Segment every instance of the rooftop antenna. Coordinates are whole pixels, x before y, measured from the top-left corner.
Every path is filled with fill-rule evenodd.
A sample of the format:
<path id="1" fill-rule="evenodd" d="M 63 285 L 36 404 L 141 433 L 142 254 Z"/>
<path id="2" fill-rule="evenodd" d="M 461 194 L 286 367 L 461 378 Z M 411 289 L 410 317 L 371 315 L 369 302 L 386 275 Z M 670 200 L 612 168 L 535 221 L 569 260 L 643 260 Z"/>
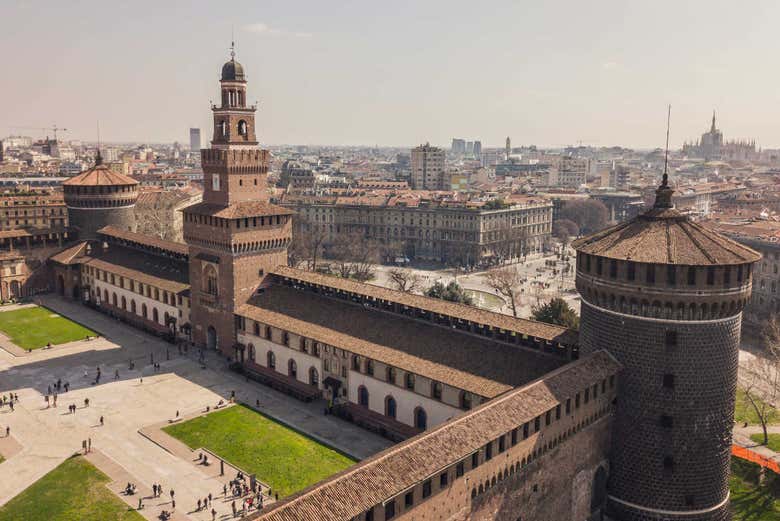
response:
<path id="1" fill-rule="evenodd" d="M 102 164 L 102 158 L 100 152 L 100 148 L 101 142 L 100 133 L 99 120 L 95 123 L 97 123 L 97 142 L 98 140 L 97 147 L 95 161 L 95 166 L 98 166 Z"/>
<path id="2" fill-rule="evenodd" d="M 669 209 L 674 208 L 672 201 L 672 194 L 674 190 L 668 186 L 668 159 L 669 145 L 670 123 L 670 119 L 671 105 L 669 105 L 667 115 L 667 126 L 666 141 L 664 165 L 664 170 L 661 184 L 656 191 L 656 199 L 654 204 L 654 208 L 659 209 Z"/>
<path id="3" fill-rule="evenodd" d="M 235 46 L 234 31 L 234 27 L 235 26 L 231 25 L 231 45 L 230 50 L 231 48 L 230 56 L 231 54 L 231 60 L 234 60 L 235 54 Z"/>
<path id="4" fill-rule="evenodd" d="M 670 128 L 670 118 L 671 106 L 670 103 L 668 106 L 667 121 L 666 144 L 665 149 L 665 153 L 664 170 L 662 180 L 662 186 L 668 186 L 668 175 L 667 171 L 668 167 L 669 140 Z"/>

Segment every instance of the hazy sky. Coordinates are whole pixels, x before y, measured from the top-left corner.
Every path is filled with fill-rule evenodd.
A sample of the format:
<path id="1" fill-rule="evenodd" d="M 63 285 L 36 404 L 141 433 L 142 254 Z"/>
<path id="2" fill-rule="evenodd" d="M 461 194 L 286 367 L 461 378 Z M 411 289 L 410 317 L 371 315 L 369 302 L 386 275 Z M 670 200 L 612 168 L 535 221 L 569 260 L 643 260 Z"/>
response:
<path id="1" fill-rule="evenodd" d="M 765 147 L 780 146 L 780 38 L 780 2 L 603 0 L 572 1 L 408 1 L 332 0 L 292 1 L 30 1 L 0 0 L 0 136 L 20 131 L 9 127 L 61 125 L 70 129 L 67 138 L 94 140 L 99 119 L 103 141 L 188 141 L 188 127 L 201 126 L 205 138 L 211 138 L 210 99 L 218 99 L 218 74 L 228 55 L 231 29 L 234 25 L 238 60 L 246 67 L 250 100 L 259 99 L 258 134 L 262 143 L 408 145 L 426 141 L 447 146 L 453 136 L 482 140 L 484 146 L 501 146 L 508 134 L 516 145 L 560 146 L 575 143 L 643 147 L 663 146 L 667 102 L 672 104 L 672 143 L 677 146 L 707 129 L 714 107 L 726 138 L 754 138 Z"/>

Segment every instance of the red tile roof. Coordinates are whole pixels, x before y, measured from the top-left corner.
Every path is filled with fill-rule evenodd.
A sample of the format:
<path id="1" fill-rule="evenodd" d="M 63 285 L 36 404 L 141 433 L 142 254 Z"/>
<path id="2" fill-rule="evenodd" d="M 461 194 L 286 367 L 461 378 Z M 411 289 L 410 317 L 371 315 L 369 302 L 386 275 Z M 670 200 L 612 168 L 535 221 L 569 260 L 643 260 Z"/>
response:
<path id="1" fill-rule="evenodd" d="M 593 383 L 602 381 L 620 370 L 620 364 L 605 351 L 599 351 L 578 361 L 570 363 L 534 382 L 509 392 L 433 429 L 390 448 L 326 480 L 271 506 L 265 511 L 249 516 L 249 520 L 278 521 L 340 521 L 349 520 L 388 499 L 395 497 L 450 465 L 465 458 L 489 442 L 544 413 Z"/>
<path id="2" fill-rule="evenodd" d="M 113 186 L 136 185 L 140 184 L 136 180 L 123 174 L 114 171 L 110 169 L 105 165 L 98 165 L 82 173 L 63 182 L 63 186 Z"/>
<path id="3" fill-rule="evenodd" d="M 755 251 L 689 219 L 674 209 L 655 209 L 626 222 L 572 242 L 578 251 L 588 254 L 613 259 L 662 264 L 695 265 L 729 265 L 756 262 L 761 256 Z"/>
<path id="4" fill-rule="evenodd" d="M 232 204 L 228 206 L 206 203 L 198 203 L 183 209 L 184 213 L 189 213 L 209 216 L 226 219 L 233 219 L 264 216 L 291 215 L 295 213 L 291 210 L 263 201 L 246 201 Z"/>

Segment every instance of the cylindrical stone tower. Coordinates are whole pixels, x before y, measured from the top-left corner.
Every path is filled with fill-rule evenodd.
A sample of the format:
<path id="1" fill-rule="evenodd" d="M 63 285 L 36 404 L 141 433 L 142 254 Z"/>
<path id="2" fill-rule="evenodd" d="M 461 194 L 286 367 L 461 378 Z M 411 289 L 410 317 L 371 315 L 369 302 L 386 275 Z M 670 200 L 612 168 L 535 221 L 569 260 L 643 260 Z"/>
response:
<path id="1" fill-rule="evenodd" d="M 102 163 L 98 154 L 96 166 L 68 180 L 63 183 L 64 198 L 67 209 L 70 226 L 78 230 L 80 240 L 96 240 L 98 230 L 109 225 L 125 230 L 135 231 L 135 206 L 138 196 L 138 182 L 130 177 L 112 170 Z"/>
<path id="2" fill-rule="evenodd" d="M 695 223 L 672 207 L 671 191 L 665 174 L 663 184 L 658 188 L 654 208 L 635 219 L 574 242 L 577 258 L 576 284 L 582 298 L 580 348 L 585 353 L 605 348 L 625 366 L 620 378 L 612 447 L 607 515 L 619 521 L 681 520 L 690 521 L 730 521 L 729 492 L 730 451 L 737 377 L 741 313 L 750 296 L 753 264 L 761 258 L 756 252 Z"/>

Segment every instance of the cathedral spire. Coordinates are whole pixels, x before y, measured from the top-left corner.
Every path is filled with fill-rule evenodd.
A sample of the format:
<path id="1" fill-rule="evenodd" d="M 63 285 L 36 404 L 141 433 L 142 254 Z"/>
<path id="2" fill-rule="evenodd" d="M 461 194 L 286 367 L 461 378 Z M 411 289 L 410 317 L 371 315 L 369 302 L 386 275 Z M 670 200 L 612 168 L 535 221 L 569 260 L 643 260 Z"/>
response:
<path id="1" fill-rule="evenodd" d="M 716 119 L 715 110 L 713 110 L 712 121 L 711 128 L 711 132 L 713 132 L 713 134 L 716 130 Z"/>

